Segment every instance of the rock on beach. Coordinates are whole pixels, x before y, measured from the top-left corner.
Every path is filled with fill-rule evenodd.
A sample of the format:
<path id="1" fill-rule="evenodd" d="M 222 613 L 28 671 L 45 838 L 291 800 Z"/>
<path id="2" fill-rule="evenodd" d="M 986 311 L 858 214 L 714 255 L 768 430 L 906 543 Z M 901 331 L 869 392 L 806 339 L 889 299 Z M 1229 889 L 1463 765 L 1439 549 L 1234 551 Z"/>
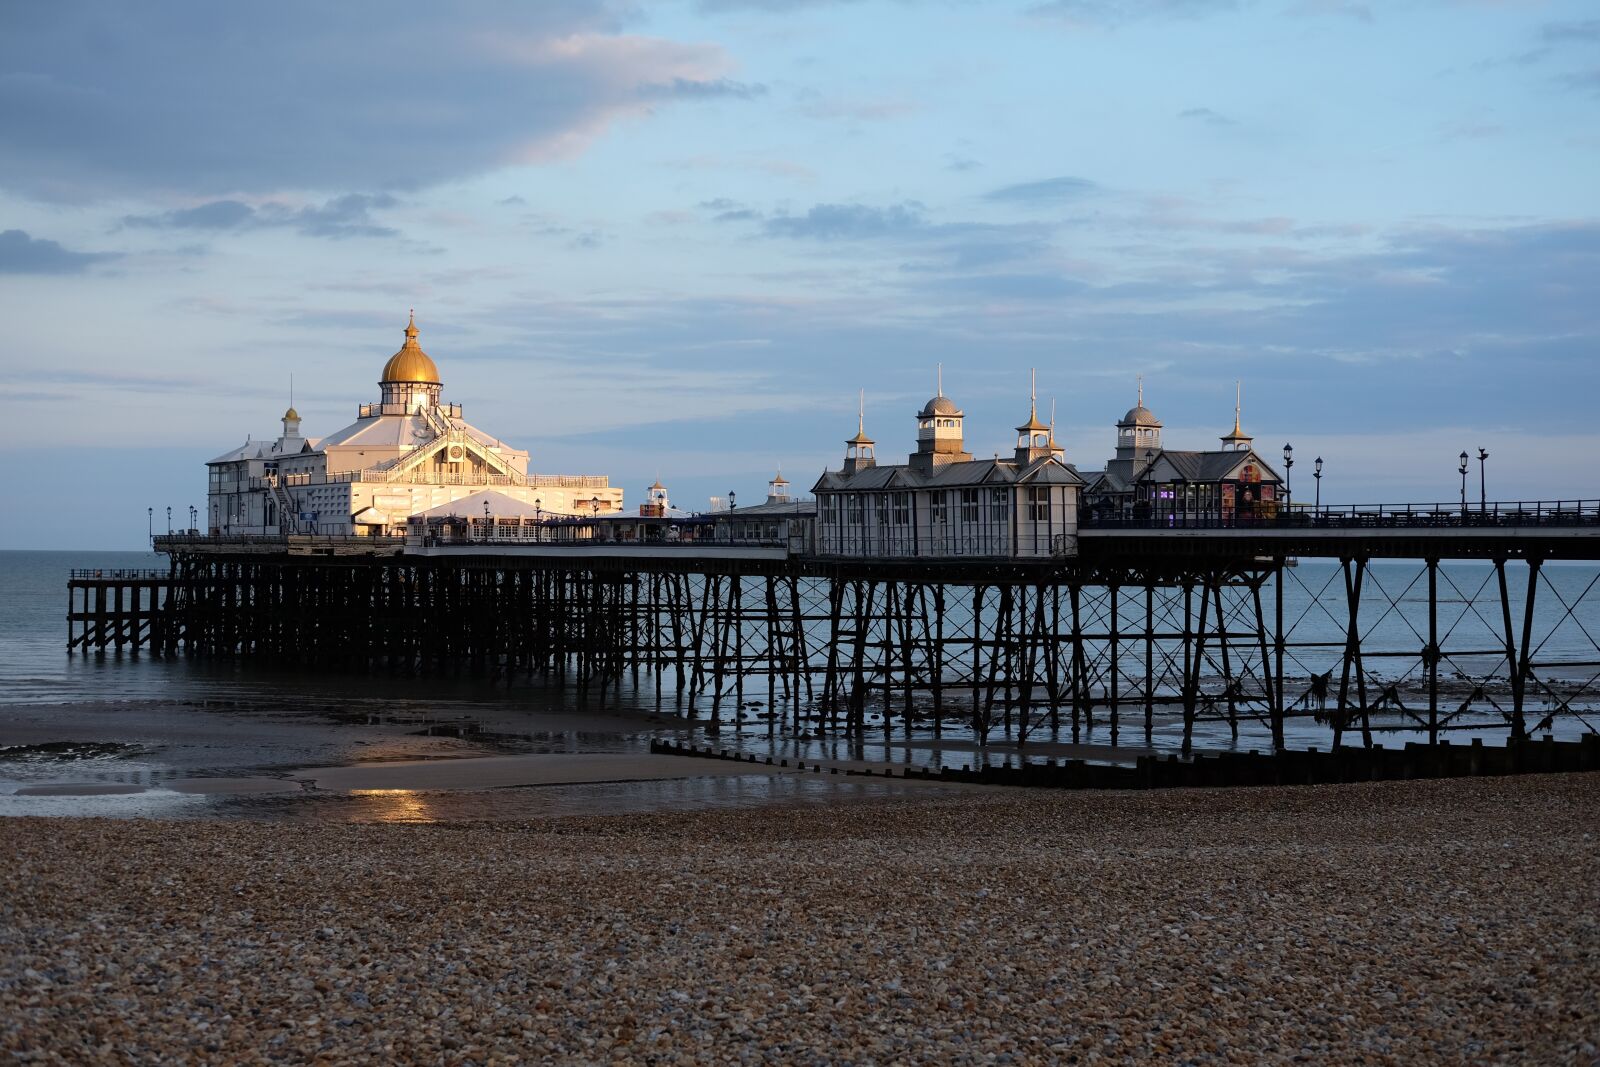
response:
<path id="1" fill-rule="evenodd" d="M 17 818 L 0 824 L 0 1051 L 21 1062 L 814 1063 L 1422 1063 L 1433 1062 L 1592 1063 L 1600 1053 L 1600 774 L 1313 787 L 1113 793 L 979 793 L 884 803 L 436 825 L 356 825 Z"/>

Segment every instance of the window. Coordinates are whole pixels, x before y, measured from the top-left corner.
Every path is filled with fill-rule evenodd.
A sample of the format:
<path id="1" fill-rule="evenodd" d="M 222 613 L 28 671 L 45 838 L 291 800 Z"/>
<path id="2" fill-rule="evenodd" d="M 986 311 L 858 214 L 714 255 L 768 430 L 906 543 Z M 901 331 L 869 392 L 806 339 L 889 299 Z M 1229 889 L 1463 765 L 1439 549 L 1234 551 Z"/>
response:
<path id="1" fill-rule="evenodd" d="M 1008 521 L 1009 511 L 1010 491 L 1006 489 L 993 489 L 991 493 L 990 513 L 991 521 L 1000 522 Z"/>
<path id="2" fill-rule="evenodd" d="M 910 525 L 910 494 L 906 492 L 893 493 L 893 520 L 896 525 Z"/>
<path id="3" fill-rule="evenodd" d="M 847 507 L 848 511 L 847 520 L 850 525 L 859 525 L 863 522 L 861 498 L 859 494 L 852 493 L 847 495 Z"/>
<path id="4" fill-rule="evenodd" d="M 947 511 L 944 491 L 934 491 L 930 493 L 931 517 L 934 524 L 941 524 L 947 522 Z"/>
<path id="5" fill-rule="evenodd" d="M 964 489 L 960 491 L 961 497 L 961 522 L 969 524 L 976 524 L 979 520 L 979 491 L 975 489 Z"/>
<path id="6" fill-rule="evenodd" d="M 1028 498 L 1030 519 L 1034 521 L 1050 521 L 1050 490 L 1046 488 L 1029 488 L 1028 493 Z"/>

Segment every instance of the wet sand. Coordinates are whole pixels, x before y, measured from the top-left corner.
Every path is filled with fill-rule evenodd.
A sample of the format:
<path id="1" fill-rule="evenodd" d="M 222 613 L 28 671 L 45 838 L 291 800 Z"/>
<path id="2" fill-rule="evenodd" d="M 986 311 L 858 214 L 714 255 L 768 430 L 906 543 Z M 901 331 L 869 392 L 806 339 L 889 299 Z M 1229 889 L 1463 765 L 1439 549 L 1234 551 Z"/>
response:
<path id="1" fill-rule="evenodd" d="M 215 1062 L 911 1062 L 1588 1063 L 1600 1054 L 1600 774 L 1336 786 L 1089 794 L 980 792 L 830 806 L 402 826 L 70 819 L 0 819 L 0 1049 L 30 1062 L 210 1061 Z"/>

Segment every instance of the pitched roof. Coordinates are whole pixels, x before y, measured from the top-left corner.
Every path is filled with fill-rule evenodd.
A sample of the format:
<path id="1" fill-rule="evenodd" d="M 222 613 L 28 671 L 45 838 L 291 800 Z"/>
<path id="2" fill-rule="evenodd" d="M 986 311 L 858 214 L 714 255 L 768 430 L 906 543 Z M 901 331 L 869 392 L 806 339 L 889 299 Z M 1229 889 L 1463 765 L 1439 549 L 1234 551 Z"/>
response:
<path id="1" fill-rule="evenodd" d="M 877 491 L 893 489 L 950 488 L 1019 483 L 1081 485 L 1082 479 L 1073 466 L 1051 457 L 1045 457 L 1023 467 L 1010 460 L 975 460 L 942 464 L 926 475 L 906 465 L 880 465 L 848 474 L 841 471 L 826 471 L 813 486 L 813 491 Z"/>

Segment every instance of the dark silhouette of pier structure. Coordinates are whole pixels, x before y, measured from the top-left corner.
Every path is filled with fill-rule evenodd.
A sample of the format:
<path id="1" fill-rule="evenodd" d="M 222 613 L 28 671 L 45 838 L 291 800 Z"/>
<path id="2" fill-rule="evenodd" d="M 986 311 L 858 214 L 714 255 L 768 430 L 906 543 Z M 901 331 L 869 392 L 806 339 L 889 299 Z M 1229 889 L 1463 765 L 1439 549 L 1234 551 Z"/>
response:
<path id="1" fill-rule="evenodd" d="M 1287 514 L 1245 523 L 1083 517 L 1073 554 L 1041 559 L 828 557 L 811 552 L 806 538 L 612 542 L 597 523 L 590 538 L 497 542 L 490 527 L 452 539 L 155 537 L 170 572 L 75 573 L 69 581 L 69 651 L 231 657 L 358 672 L 546 679 L 603 705 L 625 681 L 653 684 L 657 701 L 714 724 L 758 724 L 809 736 L 934 735 L 963 725 L 977 738 L 1150 740 L 1157 721 L 1181 721 L 1186 752 L 1198 726 L 1261 724 L 1281 751 L 1289 721 L 1311 717 L 1331 729 L 1335 745 L 1372 747 L 1387 729 L 1415 732 L 1433 744 L 1460 730 L 1520 743 L 1561 716 L 1585 717 L 1600 680 L 1593 579 L 1574 591 L 1550 580 L 1553 562 L 1600 561 L 1600 502 L 1448 508 L 1358 508 Z M 1373 570 L 1387 561 L 1412 561 L 1418 570 L 1402 590 Z M 1552 658 L 1545 646 L 1556 628 L 1568 627 L 1582 653 Z M 1330 579 L 1310 589 L 1296 571 L 1310 560 L 1334 564 Z M 1456 561 L 1479 561 L 1471 582 L 1449 572 Z"/>

